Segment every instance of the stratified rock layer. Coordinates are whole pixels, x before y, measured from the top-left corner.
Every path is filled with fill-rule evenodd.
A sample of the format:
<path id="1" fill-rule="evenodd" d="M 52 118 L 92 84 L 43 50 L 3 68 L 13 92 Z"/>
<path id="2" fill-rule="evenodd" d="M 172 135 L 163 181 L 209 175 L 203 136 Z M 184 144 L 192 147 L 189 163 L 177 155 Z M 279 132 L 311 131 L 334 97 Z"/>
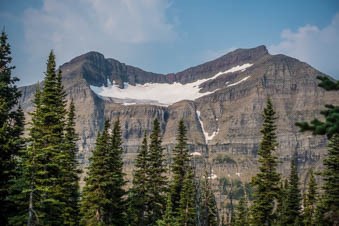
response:
<path id="1" fill-rule="evenodd" d="M 262 114 L 267 98 L 271 98 L 278 116 L 277 123 L 277 132 L 279 144 L 276 152 L 281 161 L 279 169 L 283 174 L 287 174 L 291 156 L 296 150 L 298 153 L 301 172 L 304 175 L 310 167 L 321 167 L 321 159 L 325 152 L 326 138 L 321 136 L 312 136 L 308 133 L 299 133 L 294 124 L 298 121 L 310 120 L 315 117 L 319 117 L 325 103 L 339 104 L 338 92 L 326 92 L 317 86 L 318 81 L 315 77 L 324 75 L 307 64 L 290 57 L 282 55 L 270 55 L 264 45 L 251 49 L 238 49 L 217 59 L 183 71 L 166 75 L 147 72 L 135 67 L 129 66 L 112 59 L 105 59 L 101 53 L 91 52 L 80 56 L 61 66 L 63 73 L 63 83 L 68 95 L 68 100 L 73 99 L 77 110 L 76 128 L 79 135 L 79 161 L 82 167 L 87 165 L 98 132 L 102 129 L 105 118 L 113 120 L 119 118 L 121 122 L 125 149 L 125 171 L 130 174 L 137 149 L 145 132 L 149 134 L 152 128 L 152 121 L 156 118 L 160 119 L 163 138 L 163 143 L 169 156 L 174 145 L 178 121 L 184 119 L 188 132 L 188 141 L 192 152 L 200 152 L 212 162 L 223 154 L 233 160 L 223 164 L 213 164 L 215 174 L 219 177 L 228 176 L 236 178 L 240 176 L 243 180 L 247 180 L 256 173 L 258 144 L 261 138 L 260 130 L 262 123 Z M 132 85 L 150 83 L 170 83 L 179 82 L 183 84 L 214 76 L 217 73 L 245 63 L 254 64 L 245 70 L 225 74 L 201 84 L 201 92 L 215 92 L 192 101 L 183 100 L 166 107 L 160 106 L 143 104 L 126 106 L 116 103 L 113 98 L 107 98 L 98 96 L 90 89 L 90 85 L 95 86 L 107 85 L 114 80 L 122 88 L 125 81 Z M 26 113 L 33 110 L 32 101 L 35 89 L 35 85 L 21 88 L 23 95 L 21 99 L 21 105 Z M 247 77 L 249 78 L 234 86 L 226 86 L 239 81 Z"/>

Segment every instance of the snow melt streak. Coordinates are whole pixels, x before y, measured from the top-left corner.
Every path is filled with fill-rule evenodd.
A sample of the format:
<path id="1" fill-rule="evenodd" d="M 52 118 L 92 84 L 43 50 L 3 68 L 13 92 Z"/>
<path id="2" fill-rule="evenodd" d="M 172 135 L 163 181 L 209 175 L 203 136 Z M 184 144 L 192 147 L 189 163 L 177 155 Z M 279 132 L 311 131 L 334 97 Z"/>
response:
<path id="1" fill-rule="evenodd" d="M 207 142 L 211 140 L 218 134 L 219 130 L 219 127 L 218 130 L 213 132 L 212 135 L 209 135 L 208 132 L 205 131 L 202 120 L 201 121 L 201 116 L 199 115 L 201 115 L 200 111 L 196 111 L 196 113 L 198 117 L 198 119 L 199 121 L 204 135 L 206 144 L 209 143 Z"/>

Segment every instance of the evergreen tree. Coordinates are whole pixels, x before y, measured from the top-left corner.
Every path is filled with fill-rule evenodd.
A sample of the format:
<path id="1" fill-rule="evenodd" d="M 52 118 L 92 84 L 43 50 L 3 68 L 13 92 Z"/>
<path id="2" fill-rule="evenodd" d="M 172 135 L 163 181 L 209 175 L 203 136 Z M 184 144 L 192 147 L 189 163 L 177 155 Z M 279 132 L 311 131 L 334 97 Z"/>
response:
<path id="1" fill-rule="evenodd" d="M 242 197 L 239 202 L 239 204 L 236 210 L 235 218 L 234 222 L 234 226 L 247 226 L 249 225 L 248 220 L 248 211 L 247 202 L 245 197 Z"/>
<path id="2" fill-rule="evenodd" d="M 164 213 L 166 204 L 166 200 L 167 184 L 165 173 L 166 173 L 166 169 L 164 161 L 163 149 L 161 145 L 162 140 L 160 134 L 160 125 L 157 119 L 155 119 L 153 125 L 153 129 L 150 138 L 149 150 L 147 158 L 147 179 L 146 181 L 147 189 L 146 197 L 148 206 L 146 215 L 148 216 L 148 221 L 149 225 L 153 225 L 161 218 Z"/>
<path id="3" fill-rule="evenodd" d="M 110 138 L 108 130 L 110 126 L 109 121 L 105 121 L 104 131 L 98 135 L 93 155 L 90 160 L 90 165 L 88 169 L 88 174 L 83 192 L 81 207 L 82 218 L 81 223 L 83 225 L 125 225 L 124 207 L 124 203 L 123 199 L 124 191 L 122 187 L 125 183 L 123 179 L 122 168 L 122 161 L 121 134 L 119 121 L 115 122 L 112 135 Z"/>
<path id="4" fill-rule="evenodd" d="M 294 156 L 291 162 L 291 170 L 287 192 L 286 196 L 285 207 L 283 210 L 283 216 L 282 225 L 297 225 L 297 222 L 300 222 L 301 218 L 300 214 L 301 208 L 301 195 L 298 185 L 299 187 L 299 181 L 297 167 L 297 158 L 298 157 Z"/>
<path id="5" fill-rule="evenodd" d="M 157 221 L 157 225 L 160 226 L 174 226 L 185 225 L 183 224 L 179 224 L 176 219 L 172 210 L 173 209 L 172 204 L 170 192 L 167 199 L 166 209 L 162 219 Z"/>
<path id="6" fill-rule="evenodd" d="M 29 144 L 26 151 L 23 155 L 21 174 L 22 178 L 17 183 L 25 181 L 28 186 L 22 190 L 27 199 L 26 202 L 26 211 L 28 208 L 27 224 L 30 225 L 38 224 L 43 225 L 67 225 L 70 223 L 65 219 L 64 210 L 70 208 L 69 203 L 65 194 L 65 179 L 69 173 L 65 170 L 65 164 L 71 162 L 70 158 L 69 151 L 65 149 L 65 119 L 66 115 L 64 95 L 61 82 L 61 71 L 57 76 L 55 68 L 55 55 L 51 52 L 48 59 L 44 82 L 44 86 L 41 92 L 37 91 L 34 102 L 36 108 L 32 115 L 32 120 L 29 137 Z M 18 213 L 12 220 L 18 222 L 19 219 L 23 219 L 23 216 L 18 215 L 23 211 L 18 211 Z M 18 199 L 17 202 L 22 203 Z"/>
<path id="7" fill-rule="evenodd" d="M 201 225 L 213 226 L 217 226 L 218 224 L 218 212 L 215 199 L 209 180 L 210 180 L 209 175 L 206 170 L 201 190 L 201 203 L 199 208 L 201 210 L 199 218 L 201 221 Z"/>
<path id="8" fill-rule="evenodd" d="M 307 192 L 304 197 L 304 210 L 303 214 L 304 224 L 306 226 L 314 226 L 315 224 L 315 210 L 317 199 L 317 186 L 315 178 L 313 172 L 313 170 L 310 170 L 310 179 L 309 179 Z"/>
<path id="9" fill-rule="evenodd" d="M 147 136 L 146 132 L 145 132 L 141 147 L 140 146 L 139 151 L 135 161 L 135 167 L 132 187 L 129 192 L 129 200 L 128 198 L 129 209 L 128 213 L 129 219 L 129 224 L 139 226 L 147 225 L 147 218 L 146 213 L 148 213 L 146 196 L 147 188 L 147 165 L 148 147 Z"/>
<path id="10" fill-rule="evenodd" d="M 196 225 L 196 200 L 195 181 L 192 168 L 188 166 L 183 183 L 182 188 L 180 195 L 180 205 L 178 211 L 178 221 L 180 225 L 187 226 L 192 226 Z"/>
<path id="11" fill-rule="evenodd" d="M 323 188 L 324 192 L 320 205 L 318 206 L 319 216 L 319 221 L 321 221 L 323 225 L 338 225 L 339 223 L 339 173 L 339 134 L 334 134 L 329 141 L 328 149 L 328 153 L 324 161 L 324 170 L 322 174 L 324 182 Z"/>
<path id="12" fill-rule="evenodd" d="M 314 119 L 310 124 L 306 122 L 297 122 L 296 125 L 300 127 L 302 131 L 313 131 L 313 134 L 327 135 L 329 139 L 328 154 L 324 161 L 325 170 L 322 174 L 325 183 L 323 187 L 324 193 L 318 202 L 315 217 L 316 224 L 323 225 L 334 225 L 338 224 L 339 214 L 338 205 L 339 207 L 339 200 L 338 186 L 339 180 L 338 163 L 339 129 L 339 106 L 329 105 L 325 105 L 326 109 L 320 113 L 325 116 L 325 121 L 321 121 L 318 119 Z M 339 90 L 339 82 L 326 77 L 317 77 L 322 82 L 318 85 L 328 91 L 332 91 Z"/>
<path id="13" fill-rule="evenodd" d="M 305 131 L 312 131 L 314 135 L 315 134 L 320 135 L 327 135 L 328 138 L 331 138 L 335 133 L 339 134 L 339 106 L 330 105 L 326 105 L 324 106 L 328 109 L 321 111 L 321 114 L 325 117 L 325 121 L 318 120 L 317 118 L 311 121 L 310 124 L 307 122 L 297 122 L 296 125 L 300 127 L 302 132 Z M 327 77 L 318 77 L 319 80 L 321 80 L 319 86 L 329 91 L 339 90 L 339 81 L 335 81 L 331 80 Z"/>
<path id="14" fill-rule="evenodd" d="M 287 221 L 286 220 L 285 217 L 286 207 L 287 209 L 286 204 L 288 189 L 289 182 L 288 179 L 283 180 L 285 181 L 281 181 L 280 186 L 279 194 L 277 198 L 277 203 L 276 216 L 276 220 L 274 225 L 280 226 L 284 226 L 283 222 Z"/>
<path id="15" fill-rule="evenodd" d="M 270 99 L 268 99 L 266 108 L 264 110 L 264 115 L 263 113 L 264 120 L 263 127 L 261 130 L 263 137 L 261 141 L 258 153 L 260 166 L 259 167 L 259 171 L 256 176 L 252 178 L 252 182 L 254 189 L 254 199 L 253 203 L 251 207 L 251 224 L 256 225 L 272 225 L 275 219 L 274 213 L 273 212 L 275 205 L 279 192 L 279 187 L 280 175 L 276 172 L 277 162 L 277 157 L 273 155 L 272 151 L 273 152 L 277 146 L 276 135 L 275 131 L 276 129 L 275 121 L 276 119 L 274 110 Z"/>
<path id="16" fill-rule="evenodd" d="M 173 211 L 176 216 L 180 215 L 179 214 L 178 210 L 180 206 L 180 201 L 185 177 L 187 173 L 187 169 L 189 168 L 189 152 L 187 148 L 187 144 L 186 129 L 183 120 L 180 120 L 178 128 L 176 141 L 177 143 L 173 151 L 173 156 L 172 173 L 173 177 L 170 189 L 172 204 Z"/>
<path id="17" fill-rule="evenodd" d="M 319 87 L 321 87 L 328 91 L 339 90 L 339 81 L 335 81 L 331 79 L 328 78 L 330 77 L 322 76 L 318 76 L 317 79 L 318 79 L 322 82 L 319 83 Z"/>
<path id="18" fill-rule="evenodd" d="M 15 178 L 17 177 L 16 172 L 16 160 L 19 154 L 20 149 L 23 147 L 23 141 L 21 138 L 24 126 L 24 117 L 20 105 L 17 109 L 18 100 L 21 95 L 15 84 L 19 79 L 11 76 L 12 71 L 15 67 L 11 65 L 12 58 L 11 55 L 11 50 L 7 35 L 3 30 L 0 36 L 0 179 L 0 205 L 2 209 L 0 213 L 0 225 L 4 225 L 8 224 L 8 217 L 16 212 L 15 206 L 9 199 L 9 190 L 12 185 Z"/>
<path id="19" fill-rule="evenodd" d="M 40 116 L 39 114 L 37 120 L 41 120 L 42 137 L 32 141 L 32 145 L 38 145 L 34 147 L 36 156 L 32 156 L 36 159 L 37 170 L 35 173 L 35 194 L 42 198 L 37 202 L 37 206 L 36 210 L 42 224 L 64 224 L 62 217 L 64 208 L 67 206 L 64 199 L 63 186 L 64 169 L 62 167 L 68 156 L 65 154 L 65 150 L 63 150 L 64 132 L 65 121 L 64 123 L 65 112 L 64 95 L 59 88 L 61 85 L 57 79 L 56 71 L 55 56 L 51 50 L 47 64 L 47 69 L 45 74 L 44 85 L 41 95 Z M 34 124 L 32 126 L 32 130 L 36 128 Z"/>
<path id="20" fill-rule="evenodd" d="M 79 170 L 77 170 L 77 166 L 76 155 L 78 151 L 76 143 L 78 137 L 75 131 L 75 107 L 72 99 L 70 104 L 68 113 L 67 118 L 65 130 L 65 143 L 64 141 L 65 146 L 66 154 L 69 155 L 65 164 L 64 171 L 65 169 L 64 184 L 64 197 L 67 203 L 67 207 L 64 209 L 63 213 L 65 221 L 64 223 L 68 225 L 78 225 L 80 220 L 79 215 L 79 187 L 78 180 L 79 180 L 78 176 Z"/>
<path id="21" fill-rule="evenodd" d="M 111 191 L 111 200 L 112 204 L 109 210 L 111 222 L 108 224 L 113 225 L 126 225 L 126 211 L 125 213 L 126 204 L 124 199 L 124 195 L 127 194 L 123 188 L 125 184 L 123 169 L 123 161 L 122 157 L 123 153 L 122 142 L 122 135 L 121 130 L 120 123 L 119 119 L 115 121 L 111 137 L 110 150 L 107 161 L 110 163 L 109 168 L 110 166 L 110 171 L 114 186 L 110 187 Z"/>
<path id="22" fill-rule="evenodd" d="M 39 138 L 43 136 L 41 120 L 40 121 L 41 115 L 40 111 L 41 107 L 41 91 L 38 83 L 36 90 L 34 98 L 33 103 L 35 107 L 35 112 L 31 113 L 32 119 L 30 131 L 28 141 L 32 144 L 27 147 L 26 151 L 23 149 L 20 154 L 20 158 L 18 160 L 17 174 L 18 176 L 15 180 L 14 185 L 10 188 L 11 194 L 10 199 L 14 202 L 17 207 L 17 212 L 9 217 L 9 221 L 10 225 L 23 225 L 27 223 L 28 226 L 40 223 L 38 212 L 34 210 L 37 209 L 38 211 L 38 202 L 41 197 L 35 190 L 36 180 L 35 176 L 38 171 L 39 164 L 36 164 L 36 150 L 42 147 L 42 141 L 38 142 Z"/>
<path id="23" fill-rule="evenodd" d="M 106 167 L 106 162 L 109 151 L 109 137 L 108 130 L 110 126 L 108 120 L 106 120 L 103 132 L 98 134 L 96 141 L 96 145 L 94 150 L 90 159 L 90 164 L 88 168 L 88 174 L 85 180 L 86 183 L 83 189 L 82 195 L 81 206 L 81 215 L 82 213 L 81 224 L 84 225 L 104 225 L 109 223 L 106 220 L 107 216 L 109 215 L 107 206 L 110 202 L 108 191 L 112 185 L 111 178 L 109 178 L 109 173 Z"/>

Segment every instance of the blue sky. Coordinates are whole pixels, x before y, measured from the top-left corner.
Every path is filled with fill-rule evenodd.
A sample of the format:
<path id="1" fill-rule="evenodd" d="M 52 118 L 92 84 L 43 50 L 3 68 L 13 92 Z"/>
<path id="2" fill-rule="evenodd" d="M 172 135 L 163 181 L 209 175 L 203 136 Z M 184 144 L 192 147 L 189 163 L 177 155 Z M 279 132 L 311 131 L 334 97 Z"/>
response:
<path id="1" fill-rule="evenodd" d="M 50 0 L 1 0 L 0 17 L 0 25 L 5 27 L 12 48 L 13 62 L 16 68 L 13 74 L 21 79 L 19 85 L 30 84 L 42 79 L 49 50 L 54 49 L 57 57 L 57 63 L 61 64 L 81 54 L 94 50 L 103 53 L 105 57 L 114 58 L 120 61 L 149 71 L 163 73 L 176 72 L 218 57 L 237 48 L 249 48 L 264 44 L 272 54 L 282 53 L 297 58 L 310 64 L 321 71 L 339 79 L 339 0 L 286 0 L 282 1 L 262 0 L 253 1 L 249 0 L 142 0 Z"/>

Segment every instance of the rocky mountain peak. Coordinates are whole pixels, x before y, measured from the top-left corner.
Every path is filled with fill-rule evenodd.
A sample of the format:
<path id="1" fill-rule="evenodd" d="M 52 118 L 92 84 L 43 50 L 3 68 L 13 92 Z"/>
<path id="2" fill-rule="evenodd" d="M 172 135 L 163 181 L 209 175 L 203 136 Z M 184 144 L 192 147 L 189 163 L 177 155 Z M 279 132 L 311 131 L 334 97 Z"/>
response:
<path id="1" fill-rule="evenodd" d="M 81 166 L 86 167 L 98 132 L 102 129 L 105 119 L 115 120 L 118 116 L 122 126 L 125 149 L 125 162 L 126 170 L 132 169 L 133 161 L 144 131 L 151 132 L 152 122 L 156 117 L 161 123 L 163 142 L 169 154 L 174 146 L 177 123 L 181 118 L 185 121 L 189 136 L 190 150 L 209 157 L 212 162 L 220 154 L 230 157 L 238 165 L 226 165 L 224 170 L 216 173 L 221 178 L 226 171 L 233 176 L 239 170 L 243 173 L 245 181 L 254 172 L 262 122 L 262 113 L 267 97 L 270 96 L 278 115 L 277 123 L 279 143 L 277 154 L 282 162 L 280 166 L 282 173 L 289 167 L 291 153 L 298 149 L 299 159 L 303 163 L 301 172 L 305 173 L 309 167 L 319 167 L 326 143 L 326 138 L 321 136 L 310 139 L 308 134 L 299 133 L 295 125 L 296 121 L 309 121 L 319 116 L 325 102 L 339 105 L 338 92 L 326 92 L 318 86 L 317 76 L 325 74 L 298 60 L 284 55 L 270 55 L 264 45 L 249 49 L 237 49 L 216 59 L 187 69 L 177 73 L 163 74 L 152 73 L 120 62 L 114 59 L 107 59 L 99 52 L 90 52 L 75 58 L 61 66 L 63 73 L 63 83 L 69 98 L 75 101 L 77 112 L 77 132 L 80 136 L 79 143 L 79 159 Z M 107 91 L 123 94 L 127 91 L 137 97 L 136 92 L 146 95 L 142 88 L 155 88 L 161 91 L 152 96 L 162 96 L 166 93 L 165 86 L 170 86 L 170 90 L 183 86 L 195 91 L 194 95 L 179 99 L 187 94 L 188 89 L 182 89 L 162 99 L 169 102 L 160 106 L 156 100 L 136 102 L 126 96 L 104 97 L 97 94 L 93 88 L 115 88 Z M 26 113 L 32 111 L 32 100 L 34 96 L 34 86 L 20 88 L 23 93 L 20 103 Z M 169 101 L 175 94 L 180 98 Z M 115 86 L 111 85 L 114 80 Z"/>
<path id="2" fill-rule="evenodd" d="M 150 83 L 171 83 L 178 82 L 184 84 L 196 81 L 202 79 L 208 78 L 221 71 L 224 71 L 238 65 L 242 65 L 246 63 L 251 63 L 256 61 L 269 54 L 265 46 L 258 46 L 258 47 L 247 49 L 238 49 L 231 52 L 211 61 L 198 65 L 176 73 L 163 74 L 148 72 L 134 66 L 127 65 L 115 59 L 109 58 L 105 58 L 104 55 L 98 52 L 91 51 L 75 58 L 61 66 L 62 71 L 63 70 L 65 79 L 71 76 L 80 75 L 91 85 L 98 86 L 105 86 L 114 81 L 122 89 L 124 83 L 128 83 L 132 85 Z"/>

